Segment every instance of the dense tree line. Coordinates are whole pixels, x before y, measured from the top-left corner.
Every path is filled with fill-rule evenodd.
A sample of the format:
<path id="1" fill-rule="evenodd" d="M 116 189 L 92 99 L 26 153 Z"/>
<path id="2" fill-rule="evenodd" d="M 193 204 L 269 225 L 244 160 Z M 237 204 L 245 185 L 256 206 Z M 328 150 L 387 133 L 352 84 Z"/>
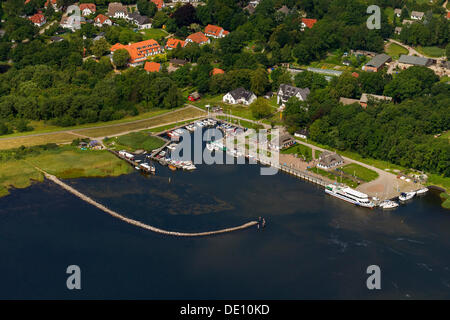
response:
<path id="1" fill-rule="evenodd" d="M 309 127 L 311 139 L 338 149 L 355 151 L 363 156 L 386 160 L 400 165 L 438 173 L 450 177 L 450 146 L 447 140 L 434 138 L 434 135 L 450 129 L 450 85 L 439 81 L 432 71 L 423 67 L 411 67 L 392 79 L 386 75 L 375 73 L 363 73 L 357 78 L 344 74 L 326 87 L 316 86 L 305 103 L 294 99 L 289 100 L 283 114 L 284 122 L 292 132 L 300 128 Z M 363 109 L 359 104 L 345 105 L 340 104 L 338 99 L 342 91 L 359 99 L 361 92 L 392 94 L 394 101 L 390 103 L 370 101 L 367 109 Z M 295 81 L 315 81 L 308 75 L 297 76 Z"/>

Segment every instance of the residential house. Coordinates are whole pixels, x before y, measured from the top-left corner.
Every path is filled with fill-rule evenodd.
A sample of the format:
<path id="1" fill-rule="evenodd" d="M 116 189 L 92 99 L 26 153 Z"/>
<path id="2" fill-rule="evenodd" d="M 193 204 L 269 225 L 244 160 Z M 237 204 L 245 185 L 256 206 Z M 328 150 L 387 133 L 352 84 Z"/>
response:
<path id="1" fill-rule="evenodd" d="M 45 10 L 46 9 L 51 5 L 56 12 L 60 11 L 58 6 L 57 0 L 47 0 L 44 5 Z"/>
<path id="2" fill-rule="evenodd" d="M 284 5 L 279 9 L 276 11 L 282 13 L 286 15 L 289 14 L 290 10 L 286 5 Z"/>
<path id="3" fill-rule="evenodd" d="M 355 103 L 359 104 L 360 102 L 360 100 L 356 99 L 347 98 L 341 97 L 339 101 L 341 103 L 344 105 L 350 105 Z"/>
<path id="4" fill-rule="evenodd" d="M 75 32 L 75 30 L 77 30 L 81 29 L 81 23 L 85 22 L 85 19 L 86 18 L 73 15 L 71 16 L 62 16 L 60 23 L 60 25 L 62 28 L 69 29 L 73 32 Z"/>
<path id="5" fill-rule="evenodd" d="M 294 136 L 302 139 L 307 139 L 309 135 L 309 131 L 305 128 L 299 130 L 294 133 Z"/>
<path id="6" fill-rule="evenodd" d="M 98 27 L 102 27 L 103 25 L 107 25 L 111 26 L 112 25 L 112 21 L 106 16 L 102 14 L 99 14 L 94 20 L 94 25 Z"/>
<path id="7" fill-rule="evenodd" d="M 407 24 L 411 24 L 415 22 L 415 21 L 407 19 L 404 19 L 402 22 L 403 25 Z"/>
<path id="8" fill-rule="evenodd" d="M 179 45 L 181 48 L 185 46 L 185 41 L 173 38 L 169 38 L 166 43 L 165 48 L 167 50 L 171 50 L 177 48 Z"/>
<path id="9" fill-rule="evenodd" d="M 130 66 L 136 66 L 142 64 L 147 58 L 147 57 L 155 55 L 161 53 L 162 49 L 158 42 L 152 39 L 131 44 L 127 45 L 123 45 L 119 43 L 116 44 L 111 47 L 111 53 L 119 49 L 124 49 L 128 51 L 130 55 Z"/>
<path id="10" fill-rule="evenodd" d="M 295 144 L 296 144 L 296 142 L 289 133 L 286 132 L 280 136 L 279 139 L 279 148 L 274 148 L 279 150 L 288 148 Z"/>
<path id="11" fill-rule="evenodd" d="M 159 63 L 146 61 L 144 66 L 144 70 L 148 72 L 159 72 L 161 69 L 161 64 Z"/>
<path id="12" fill-rule="evenodd" d="M 179 59 L 172 59 L 169 61 L 169 65 L 167 69 L 169 73 L 173 72 L 177 70 L 178 70 L 178 68 L 187 64 L 187 60 Z"/>
<path id="13" fill-rule="evenodd" d="M 210 39 L 207 37 L 202 32 L 198 32 L 188 36 L 185 41 L 185 46 L 189 43 L 196 43 L 200 45 L 206 44 L 210 43 Z"/>
<path id="14" fill-rule="evenodd" d="M 424 16 L 424 12 L 414 11 L 411 12 L 411 16 L 410 18 L 414 20 L 422 20 Z"/>
<path id="15" fill-rule="evenodd" d="M 433 60 L 428 58 L 414 56 L 406 55 L 402 54 L 398 60 L 398 64 L 399 68 L 404 69 L 406 69 L 412 66 L 422 66 L 427 67 L 433 64 Z"/>
<path id="16" fill-rule="evenodd" d="M 46 23 L 46 19 L 44 15 L 41 13 L 37 13 L 35 14 L 28 19 L 35 25 L 39 27 L 40 27 Z"/>
<path id="17" fill-rule="evenodd" d="M 382 102 L 388 101 L 392 101 L 392 97 L 385 96 L 379 95 L 369 94 L 363 93 L 359 101 L 360 105 L 364 108 L 366 108 L 368 104 L 369 101 Z"/>
<path id="18" fill-rule="evenodd" d="M 256 10 L 256 6 L 254 4 L 250 3 L 245 7 L 243 8 L 245 12 L 246 10 L 249 14 L 250 15 L 254 14 L 255 10 Z"/>
<path id="19" fill-rule="evenodd" d="M 192 102 L 196 101 L 200 99 L 200 94 L 198 92 L 194 92 L 192 93 L 188 96 L 188 100 Z"/>
<path id="20" fill-rule="evenodd" d="M 233 104 L 239 104 L 250 105 L 257 98 L 255 94 L 252 92 L 245 89 L 241 87 L 233 90 L 229 92 L 223 96 L 223 102 Z"/>
<path id="21" fill-rule="evenodd" d="M 56 36 L 54 36 L 50 38 L 50 40 L 52 43 L 64 41 L 65 39 L 62 37 Z"/>
<path id="22" fill-rule="evenodd" d="M 399 18 L 400 18 L 402 11 L 402 9 L 397 8 L 395 9 L 394 10 L 394 15 L 398 17 Z"/>
<path id="23" fill-rule="evenodd" d="M 402 30 L 402 27 L 395 27 L 394 33 L 398 35 L 400 35 Z"/>
<path id="24" fill-rule="evenodd" d="M 213 68 L 212 72 L 211 70 L 211 75 L 214 76 L 214 75 L 223 74 L 225 73 L 224 70 L 223 70 L 219 68 Z"/>
<path id="25" fill-rule="evenodd" d="M 83 16 L 87 16 L 95 13 L 96 11 L 96 5 L 93 3 L 83 3 L 79 5 L 79 8 Z"/>
<path id="26" fill-rule="evenodd" d="M 125 6 L 118 2 L 110 2 L 108 6 L 108 16 L 114 18 L 128 18 L 128 12 L 126 6 Z"/>
<path id="27" fill-rule="evenodd" d="M 205 27 L 205 31 L 204 32 L 206 36 L 209 36 L 215 38 L 222 38 L 229 34 L 229 32 L 225 30 L 221 27 L 214 25 L 209 24 Z"/>
<path id="28" fill-rule="evenodd" d="M 382 69 L 385 65 L 387 63 L 393 60 L 392 59 L 391 57 L 383 53 L 378 55 L 373 58 L 365 65 L 361 68 L 365 71 L 372 72 L 377 72 Z"/>
<path id="29" fill-rule="evenodd" d="M 305 101 L 310 93 L 310 89 L 308 88 L 299 88 L 286 84 L 281 84 L 277 93 L 277 103 L 283 107 L 284 107 L 286 102 L 292 97 L 295 97 L 301 101 Z"/>
<path id="30" fill-rule="evenodd" d="M 151 2 L 153 2 L 156 6 L 158 10 L 161 10 L 165 5 L 163 0 L 151 0 Z"/>
<path id="31" fill-rule="evenodd" d="M 138 29 L 142 30 L 143 29 L 150 29 L 152 26 L 152 24 L 149 18 L 145 16 L 143 16 L 136 12 L 135 12 L 128 14 L 128 19 L 132 21 L 131 22 L 138 26 Z"/>
<path id="32" fill-rule="evenodd" d="M 334 152 L 327 151 L 323 151 L 320 155 L 319 158 L 319 162 L 316 167 L 327 170 L 342 165 L 344 162 L 343 158 L 338 154 Z"/>
<path id="33" fill-rule="evenodd" d="M 317 21 L 317 19 L 312 19 L 302 18 L 301 28 L 302 32 L 305 28 L 309 28 L 311 29 Z"/>
<path id="34" fill-rule="evenodd" d="M 449 19 L 450 19 L 450 11 L 448 12 L 447 13 L 446 18 Z"/>

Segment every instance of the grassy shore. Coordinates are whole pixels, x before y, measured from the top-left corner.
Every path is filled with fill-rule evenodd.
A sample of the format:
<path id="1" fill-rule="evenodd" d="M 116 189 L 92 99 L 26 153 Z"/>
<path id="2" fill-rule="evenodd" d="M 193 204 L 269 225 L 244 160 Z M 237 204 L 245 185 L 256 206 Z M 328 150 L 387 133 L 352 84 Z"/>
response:
<path id="1" fill-rule="evenodd" d="M 83 151 L 75 147 L 69 146 L 63 146 L 55 149 L 42 151 L 37 154 L 31 154 L 26 156 L 21 159 L 11 159 L 0 161 L 0 197 L 9 194 L 9 188 L 25 188 L 31 185 L 32 181 L 42 181 L 44 176 L 33 167 L 38 167 L 60 178 L 96 177 L 115 176 L 129 173 L 133 170 L 128 164 L 116 157 L 108 151 L 97 151 L 89 150 Z"/>
<path id="2" fill-rule="evenodd" d="M 134 132 L 129 134 L 113 138 L 105 139 L 104 142 L 106 144 L 110 147 L 117 149 L 125 149 L 129 151 L 134 151 L 140 149 L 150 151 L 159 148 L 164 145 L 165 141 L 159 137 L 153 136 L 148 133 L 142 132 Z"/>
<path id="3" fill-rule="evenodd" d="M 101 126 L 88 127 L 88 128 L 79 130 L 79 128 L 73 133 L 67 128 L 68 132 L 58 132 L 41 135 L 27 135 L 10 139 L 0 139 L 0 150 L 15 148 L 22 146 L 22 145 L 27 147 L 49 143 L 68 143 L 81 136 L 85 136 L 93 138 L 112 136 L 125 132 L 143 129 L 151 127 L 184 120 L 185 119 L 203 116 L 204 112 L 192 107 L 188 107 L 186 108 L 178 109 L 170 113 L 166 110 L 157 112 L 150 118 L 131 120 L 139 122 L 131 122 L 105 123 Z"/>

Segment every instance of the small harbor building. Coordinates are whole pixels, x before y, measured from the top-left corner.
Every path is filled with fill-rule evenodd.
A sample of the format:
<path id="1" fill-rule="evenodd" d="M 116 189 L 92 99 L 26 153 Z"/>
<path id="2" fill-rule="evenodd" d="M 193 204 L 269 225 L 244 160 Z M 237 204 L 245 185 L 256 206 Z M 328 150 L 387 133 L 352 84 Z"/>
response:
<path id="1" fill-rule="evenodd" d="M 324 151 L 319 157 L 319 162 L 316 167 L 327 170 L 342 165 L 344 162 L 343 158 L 338 154 L 334 152 L 326 151 Z"/>

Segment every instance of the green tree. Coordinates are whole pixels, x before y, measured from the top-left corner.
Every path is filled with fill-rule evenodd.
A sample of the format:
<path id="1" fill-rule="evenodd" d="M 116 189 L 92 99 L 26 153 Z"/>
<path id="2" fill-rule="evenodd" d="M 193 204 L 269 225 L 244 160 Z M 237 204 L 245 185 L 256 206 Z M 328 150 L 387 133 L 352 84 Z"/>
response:
<path id="1" fill-rule="evenodd" d="M 94 42 L 92 46 L 91 45 L 91 50 L 93 54 L 97 57 L 100 57 L 104 55 L 110 51 L 110 46 L 106 40 L 105 38 L 102 38 Z"/>
<path id="2" fill-rule="evenodd" d="M 269 82 L 267 70 L 261 68 L 252 72 L 251 79 L 250 78 L 251 84 L 251 91 L 252 91 L 258 96 L 263 95 L 266 91 L 269 86 Z"/>
<path id="3" fill-rule="evenodd" d="M 128 51 L 124 49 L 119 49 L 113 52 L 113 61 L 116 66 L 116 67 L 121 68 L 125 67 L 128 63 L 130 59 L 130 55 Z"/>
<path id="4" fill-rule="evenodd" d="M 272 109 L 267 99 L 260 97 L 259 97 L 250 105 L 250 109 L 252 113 L 252 114 L 255 118 L 259 119 L 267 117 L 272 114 Z"/>

